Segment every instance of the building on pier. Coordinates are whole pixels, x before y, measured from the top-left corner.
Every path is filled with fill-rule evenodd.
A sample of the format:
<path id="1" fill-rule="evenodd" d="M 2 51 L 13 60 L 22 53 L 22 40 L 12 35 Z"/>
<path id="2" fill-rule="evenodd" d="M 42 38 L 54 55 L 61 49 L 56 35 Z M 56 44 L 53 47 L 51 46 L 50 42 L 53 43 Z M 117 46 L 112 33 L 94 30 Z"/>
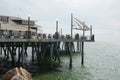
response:
<path id="1" fill-rule="evenodd" d="M 1 34 L 5 34 L 3 33 L 7 34 L 9 31 L 9 33 L 13 32 L 11 33 L 18 34 L 19 32 L 23 32 L 21 33 L 23 34 L 28 31 L 28 27 L 30 28 L 31 34 L 35 35 L 37 33 L 38 29 L 41 30 L 40 27 L 42 26 L 37 25 L 34 20 L 32 20 L 28 21 L 27 19 L 23 19 L 19 17 L 8 16 L 0 15 L 0 26 Z M 29 23 L 29 26 L 28 25 Z"/>

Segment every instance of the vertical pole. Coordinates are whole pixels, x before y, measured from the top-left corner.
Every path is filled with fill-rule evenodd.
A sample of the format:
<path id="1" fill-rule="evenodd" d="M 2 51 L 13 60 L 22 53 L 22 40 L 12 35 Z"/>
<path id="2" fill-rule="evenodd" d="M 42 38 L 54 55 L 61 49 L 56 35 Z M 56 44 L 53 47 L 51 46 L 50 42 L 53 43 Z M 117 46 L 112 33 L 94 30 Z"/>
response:
<path id="1" fill-rule="evenodd" d="M 2 25 L 0 22 L 0 39 L 2 36 L 1 24 Z"/>
<path id="2" fill-rule="evenodd" d="M 1 29 L 1 22 L 0 24 L 0 31 Z"/>
<path id="3" fill-rule="evenodd" d="M 80 50 L 80 45 L 79 44 L 80 42 L 78 40 L 77 45 L 77 52 L 81 51 Z"/>
<path id="4" fill-rule="evenodd" d="M 50 52 L 50 67 L 51 69 L 53 65 L 52 64 L 53 52 L 53 43 L 49 44 L 51 45 Z"/>
<path id="5" fill-rule="evenodd" d="M 81 43 L 82 43 L 80 40 L 80 55 L 82 51 L 82 49 Z"/>
<path id="6" fill-rule="evenodd" d="M 38 46 L 37 42 L 33 45 L 35 45 L 35 50 L 37 58 L 37 62 L 39 66 L 40 64 L 40 62 L 39 59 L 40 61 L 39 57 L 40 59 L 39 55 L 38 50 L 39 52 L 38 47 Z"/>
<path id="7" fill-rule="evenodd" d="M 12 49 L 10 49 L 10 46 L 8 46 L 11 51 L 11 55 L 12 61 L 12 65 L 15 66 L 15 60 L 14 49 L 14 44 L 10 45 L 12 46 Z"/>
<path id="8" fill-rule="evenodd" d="M 56 32 L 58 32 L 58 21 L 56 21 Z"/>
<path id="9" fill-rule="evenodd" d="M 84 25 L 83 28 L 83 39 L 85 35 Z"/>
<path id="10" fill-rule="evenodd" d="M 73 32 L 72 28 L 73 30 L 73 14 L 71 12 L 71 40 L 72 38 Z"/>
<path id="11" fill-rule="evenodd" d="M 32 62 L 34 62 L 34 44 L 32 42 Z"/>
<path id="12" fill-rule="evenodd" d="M 2 44 L 0 42 L 0 54 L 2 54 Z"/>
<path id="13" fill-rule="evenodd" d="M 81 59 L 82 59 L 81 61 L 82 67 L 84 64 L 84 41 L 82 41 L 82 48 Z"/>
<path id="14" fill-rule="evenodd" d="M 21 62 L 23 66 L 24 58 L 24 53 L 25 43 L 23 41 L 22 46 L 21 57 Z"/>
<path id="15" fill-rule="evenodd" d="M 37 49 L 39 60 L 39 65 L 41 62 L 41 56 L 40 49 L 40 45 L 38 41 L 37 45 Z"/>
<path id="16" fill-rule="evenodd" d="M 90 27 L 90 37 L 92 37 L 92 24 Z"/>
<path id="17" fill-rule="evenodd" d="M 27 52 L 28 44 L 30 43 L 25 43 L 24 52 L 25 50 L 24 54 L 27 58 L 28 55 Z"/>
<path id="18" fill-rule="evenodd" d="M 57 42 L 53 45 L 56 45 L 54 46 L 55 48 L 55 58 L 56 56 L 55 61 L 57 57 L 59 63 L 60 63 L 60 59 L 59 52 L 60 54 L 59 50 L 59 46 L 58 48 L 59 44 Z"/>
<path id="19" fill-rule="evenodd" d="M 3 49 L 4 53 L 4 56 L 6 56 L 6 47 L 4 45 Z"/>
<path id="20" fill-rule="evenodd" d="M 7 59 L 9 59 L 9 51 L 8 47 L 6 47 L 7 51 Z"/>
<path id="21" fill-rule="evenodd" d="M 28 31 L 30 31 L 30 17 L 28 17 Z"/>
<path id="22" fill-rule="evenodd" d="M 21 43 L 19 43 L 18 52 L 18 59 L 17 63 L 19 64 L 20 63 L 21 53 L 20 48 L 21 44 L 20 46 Z"/>
<path id="23" fill-rule="evenodd" d="M 69 68 L 72 69 L 72 43 L 71 42 L 67 43 L 69 44 L 69 51 L 70 61 Z"/>
<path id="24" fill-rule="evenodd" d="M 84 27 L 85 22 L 83 22 L 83 40 L 85 36 L 85 25 Z"/>
<path id="25" fill-rule="evenodd" d="M 30 38 L 30 17 L 28 17 L 28 38 Z"/>
<path id="26" fill-rule="evenodd" d="M 0 24 L 0 38 L 2 37 L 2 33 L 1 26 L 1 22 Z"/>

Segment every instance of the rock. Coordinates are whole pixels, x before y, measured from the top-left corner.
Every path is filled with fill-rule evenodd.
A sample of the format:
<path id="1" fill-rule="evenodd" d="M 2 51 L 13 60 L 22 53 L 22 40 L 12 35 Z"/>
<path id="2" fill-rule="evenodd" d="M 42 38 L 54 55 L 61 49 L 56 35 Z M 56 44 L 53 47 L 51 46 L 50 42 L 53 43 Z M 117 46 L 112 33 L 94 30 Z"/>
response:
<path id="1" fill-rule="evenodd" d="M 18 73 L 17 75 L 16 73 L 16 75 L 12 77 L 13 78 L 9 80 L 26 80 L 22 75 Z"/>
<path id="2" fill-rule="evenodd" d="M 31 74 L 26 70 L 21 67 L 20 68 L 16 67 L 17 68 L 14 68 L 5 73 L 0 79 L 1 80 L 32 80 Z"/>
<path id="3" fill-rule="evenodd" d="M 25 79 L 26 80 L 32 80 L 31 74 L 26 70 L 21 67 L 19 68 L 20 72 Z"/>
<path id="4" fill-rule="evenodd" d="M 18 73 L 19 73 L 19 69 L 18 68 L 14 68 L 10 70 L 4 74 L 1 78 L 1 80 L 9 80 Z"/>

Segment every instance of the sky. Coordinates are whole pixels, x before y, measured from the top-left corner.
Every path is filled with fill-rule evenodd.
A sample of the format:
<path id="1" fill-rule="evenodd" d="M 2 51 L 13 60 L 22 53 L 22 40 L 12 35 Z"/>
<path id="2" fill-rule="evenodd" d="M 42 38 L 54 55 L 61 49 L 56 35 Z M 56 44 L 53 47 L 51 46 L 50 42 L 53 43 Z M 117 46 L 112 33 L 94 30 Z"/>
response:
<path id="1" fill-rule="evenodd" d="M 70 34 L 71 18 L 71 13 L 73 13 L 73 16 L 77 18 L 82 21 L 85 21 L 85 25 L 86 23 L 88 26 L 92 25 L 93 29 L 93 34 L 95 34 L 95 40 L 98 41 L 106 41 L 110 42 L 119 41 L 120 39 L 120 4 L 119 6 L 120 0 L 0 0 L 0 15 L 14 16 L 19 17 L 26 19 L 27 19 L 28 15 L 31 15 L 31 19 L 35 20 L 37 24 L 38 24 L 43 27 L 42 28 L 44 33 L 54 33 L 55 31 L 55 23 L 57 19 L 59 22 L 59 30 L 62 29 L 63 33 L 66 34 Z M 79 31 L 74 31 L 74 33 L 77 33 Z"/>

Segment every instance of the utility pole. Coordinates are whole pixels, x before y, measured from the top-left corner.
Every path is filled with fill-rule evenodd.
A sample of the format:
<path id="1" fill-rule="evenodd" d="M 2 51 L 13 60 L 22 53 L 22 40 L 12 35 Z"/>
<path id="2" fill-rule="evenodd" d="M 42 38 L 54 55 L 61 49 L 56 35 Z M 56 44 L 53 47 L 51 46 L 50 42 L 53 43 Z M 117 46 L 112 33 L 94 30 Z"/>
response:
<path id="1" fill-rule="evenodd" d="M 73 14 L 71 12 L 71 40 L 72 38 L 73 32 L 72 28 L 73 30 Z"/>

